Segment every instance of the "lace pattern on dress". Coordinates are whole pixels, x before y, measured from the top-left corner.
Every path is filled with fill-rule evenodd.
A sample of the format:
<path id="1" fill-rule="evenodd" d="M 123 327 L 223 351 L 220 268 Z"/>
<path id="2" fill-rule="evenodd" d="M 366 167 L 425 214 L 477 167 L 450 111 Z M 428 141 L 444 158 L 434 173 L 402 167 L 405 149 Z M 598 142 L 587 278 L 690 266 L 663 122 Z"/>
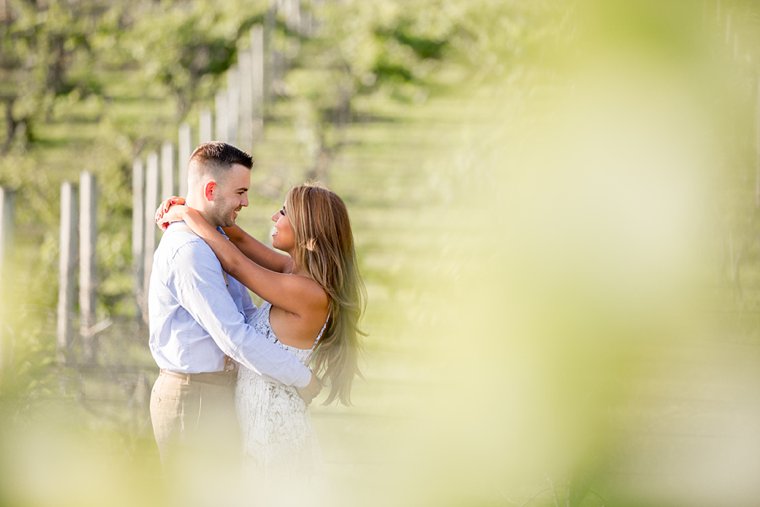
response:
<path id="1" fill-rule="evenodd" d="M 321 465 L 321 453 L 305 402 L 299 396 L 295 388 L 287 386 L 244 367 L 240 367 L 236 390 L 236 407 L 247 465 L 256 469 L 256 473 L 266 476 L 300 476 L 313 474 Z M 311 355 L 326 328 L 329 316 L 311 349 L 301 349 L 282 344 L 271 329 L 270 317 L 271 304 L 265 302 L 257 311 L 251 324 L 255 331 L 294 354 L 304 364 L 308 364 Z"/>

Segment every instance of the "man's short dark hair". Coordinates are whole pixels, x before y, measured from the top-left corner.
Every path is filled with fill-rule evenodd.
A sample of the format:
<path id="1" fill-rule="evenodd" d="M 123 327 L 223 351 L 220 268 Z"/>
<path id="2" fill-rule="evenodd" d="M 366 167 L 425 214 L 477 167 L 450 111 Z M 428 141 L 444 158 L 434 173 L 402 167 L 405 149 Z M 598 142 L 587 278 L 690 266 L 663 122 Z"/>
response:
<path id="1" fill-rule="evenodd" d="M 195 149 L 190 158 L 190 161 L 196 161 L 205 166 L 215 166 L 220 169 L 227 169 L 236 164 L 240 164 L 251 170 L 253 163 L 251 155 L 230 144 L 215 141 L 201 144 Z"/>

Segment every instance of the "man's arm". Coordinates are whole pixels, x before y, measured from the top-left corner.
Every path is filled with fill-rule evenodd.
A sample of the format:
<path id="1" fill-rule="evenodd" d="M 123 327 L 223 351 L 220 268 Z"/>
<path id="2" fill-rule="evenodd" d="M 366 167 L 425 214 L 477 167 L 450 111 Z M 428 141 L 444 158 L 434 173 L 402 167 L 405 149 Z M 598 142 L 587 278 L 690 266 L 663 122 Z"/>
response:
<path id="1" fill-rule="evenodd" d="M 298 360 L 294 355 L 255 332 L 238 310 L 227 289 L 220 264 L 208 246 L 199 238 L 179 247 L 174 256 L 172 264 L 172 278 L 169 282 L 174 284 L 178 301 L 188 312 L 210 335 L 223 352 L 246 367 L 275 379 L 284 384 L 304 388 L 313 384 L 311 371 Z"/>

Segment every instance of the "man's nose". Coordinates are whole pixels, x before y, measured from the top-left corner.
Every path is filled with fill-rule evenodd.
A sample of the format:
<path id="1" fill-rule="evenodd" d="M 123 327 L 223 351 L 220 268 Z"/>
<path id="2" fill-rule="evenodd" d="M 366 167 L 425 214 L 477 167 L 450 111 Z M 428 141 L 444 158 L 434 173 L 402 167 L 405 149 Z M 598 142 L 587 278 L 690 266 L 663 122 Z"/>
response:
<path id="1" fill-rule="evenodd" d="M 247 194 L 244 194 L 241 200 L 241 206 L 246 207 L 249 205 L 249 202 Z"/>

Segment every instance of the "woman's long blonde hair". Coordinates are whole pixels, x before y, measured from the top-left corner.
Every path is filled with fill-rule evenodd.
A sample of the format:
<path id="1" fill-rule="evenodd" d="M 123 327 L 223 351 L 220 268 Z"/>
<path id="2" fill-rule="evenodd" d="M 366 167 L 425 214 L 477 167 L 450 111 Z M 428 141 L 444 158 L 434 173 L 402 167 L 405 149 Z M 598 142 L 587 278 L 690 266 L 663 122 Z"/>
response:
<path id="1" fill-rule="evenodd" d="M 350 404 L 350 392 L 354 377 L 360 374 L 358 367 L 359 336 L 365 334 L 358 329 L 358 321 L 364 309 L 366 294 L 358 269 L 353 237 L 347 210 L 343 200 L 333 192 L 315 184 L 308 183 L 291 189 L 287 195 L 285 205 L 295 235 L 294 261 L 297 269 L 303 268 L 327 292 L 329 299 L 329 322 L 312 356 L 315 373 L 328 381 L 330 392 L 324 404 L 329 404 L 337 398 L 346 405 Z"/>

